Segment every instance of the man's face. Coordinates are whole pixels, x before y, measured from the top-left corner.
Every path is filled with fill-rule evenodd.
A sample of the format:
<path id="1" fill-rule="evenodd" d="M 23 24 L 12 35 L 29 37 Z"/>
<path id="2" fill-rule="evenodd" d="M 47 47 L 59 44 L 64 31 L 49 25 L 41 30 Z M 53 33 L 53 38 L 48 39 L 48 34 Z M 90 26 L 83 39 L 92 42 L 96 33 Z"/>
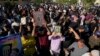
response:
<path id="1" fill-rule="evenodd" d="M 83 48 L 84 47 L 84 43 L 82 41 L 78 41 L 78 45 Z"/>

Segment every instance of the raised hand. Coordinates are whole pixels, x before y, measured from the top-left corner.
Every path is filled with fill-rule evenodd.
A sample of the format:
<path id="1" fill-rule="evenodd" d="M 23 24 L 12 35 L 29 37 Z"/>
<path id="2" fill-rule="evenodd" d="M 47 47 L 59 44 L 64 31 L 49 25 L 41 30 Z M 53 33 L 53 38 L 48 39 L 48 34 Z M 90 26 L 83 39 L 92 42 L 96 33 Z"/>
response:
<path id="1" fill-rule="evenodd" d="M 36 25 L 35 21 L 33 24 L 33 27 L 37 26 Z"/>
<path id="2" fill-rule="evenodd" d="M 71 27 L 69 27 L 69 31 L 72 32 L 75 30 Z"/>

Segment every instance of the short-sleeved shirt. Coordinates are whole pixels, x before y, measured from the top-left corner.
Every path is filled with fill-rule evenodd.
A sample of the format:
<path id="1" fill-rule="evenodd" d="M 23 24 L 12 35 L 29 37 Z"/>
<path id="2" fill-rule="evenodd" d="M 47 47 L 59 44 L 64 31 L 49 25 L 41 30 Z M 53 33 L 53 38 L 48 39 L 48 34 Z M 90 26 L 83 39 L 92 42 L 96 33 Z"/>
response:
<path id="1" fill-rule="evenodd" d="M 85 44 L 83 48 L 79 48 L 78 45 L 78 44 L 79 43 L 75 42 L 70 46 L 69 45 L 69 49 L 74 48 L 74 49 L 75 50 L 71 51 L 71 55 L 69 56 L 81 56 L 86 53 L 89 49 Z"/>

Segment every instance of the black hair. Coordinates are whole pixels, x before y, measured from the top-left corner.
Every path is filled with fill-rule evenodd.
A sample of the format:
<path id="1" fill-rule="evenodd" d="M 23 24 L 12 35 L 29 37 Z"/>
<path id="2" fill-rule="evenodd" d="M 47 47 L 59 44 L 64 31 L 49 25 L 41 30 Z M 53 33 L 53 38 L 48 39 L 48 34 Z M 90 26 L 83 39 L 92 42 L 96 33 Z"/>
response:
<path id="1" fill-rule="evenodd" d="M 44 36 L 47 32 L 46 28 L 44 27 L 38 27 L 37 30 L 38 35 L 40 36 Z"/>
<path id="2" fill-rule="evenodd" d="M 84 43 L 86 42 L 82 39 L 77 39 L 76 42 L 80 42 L 79 41 L 83 43 Z"/>

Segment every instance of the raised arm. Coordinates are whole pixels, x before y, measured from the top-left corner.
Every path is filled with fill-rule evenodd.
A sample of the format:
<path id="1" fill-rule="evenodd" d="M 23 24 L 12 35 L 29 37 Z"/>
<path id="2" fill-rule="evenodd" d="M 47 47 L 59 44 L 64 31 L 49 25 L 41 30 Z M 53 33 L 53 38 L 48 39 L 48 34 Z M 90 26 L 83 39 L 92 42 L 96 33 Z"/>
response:
<path id="1" fill-rule="evenodd" d="M 21 34 L 22 27 L 21 22 L 20 25 L 19 31 Z"/>
<path id="2" fill-rule="evenodd" d="M 35 31 L 36 27 L 35 23 L 33 23 L 33 27 L 32 34 L 30 35 L 34 36 L 35 35 Z"/>
<path id="3" fill-rule="evenodd" d="M 93 35 L 97 29 L 97 27 L 95 27 L 93 31 Z"/>
<path id="4" fill-rule="evenodd" d="M 51 35 L 51 32 L 48 27 L 47 24 L 44 24 L 44 28 L 45 27 L 47 31 L 47 35 Z"/>
<path id="5" fill-rule="evenodd" d="M 80 37 L 77 33 L 76 33 L 74 29 L 70 27 L 70 31 L 74 33 L 75 37 L 75 39 L 78 39 L 79 41 Z"/>

